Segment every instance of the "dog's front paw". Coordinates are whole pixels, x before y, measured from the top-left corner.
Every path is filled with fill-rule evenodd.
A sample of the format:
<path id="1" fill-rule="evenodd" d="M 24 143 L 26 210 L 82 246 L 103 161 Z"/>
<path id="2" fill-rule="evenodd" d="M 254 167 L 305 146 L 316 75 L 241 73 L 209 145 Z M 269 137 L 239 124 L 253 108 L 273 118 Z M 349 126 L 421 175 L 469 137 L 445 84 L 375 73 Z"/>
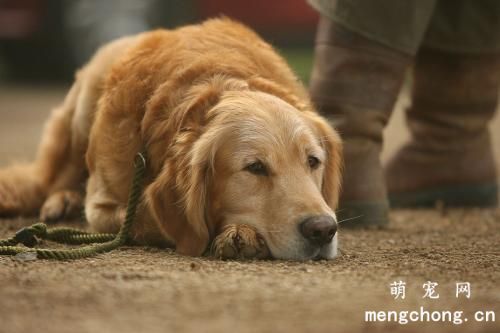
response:
<path id="1" fill-rule="evenodd" d="M 83 207 L 83 200 L 82 196 L 78 193 L 73 191 L 60 191 L 52 194 L 48 198 L 43 205 L 41 211 L 40 215 L 40 219 L 44 222 L 51 223 L 61 221 L 67 219 L 71 219 L 77 217 L 81 214 Z"/>
<path id="2" fill-rule="evenodd" d="M 262 236 L 252 227 L 248 225 L 238 225 L 232 224 L 224 227 L 214 240 L 211 247 L 211 254 L 217 258 L 224 259 L 264 259 L 270 257 L 270 252 Z"/>

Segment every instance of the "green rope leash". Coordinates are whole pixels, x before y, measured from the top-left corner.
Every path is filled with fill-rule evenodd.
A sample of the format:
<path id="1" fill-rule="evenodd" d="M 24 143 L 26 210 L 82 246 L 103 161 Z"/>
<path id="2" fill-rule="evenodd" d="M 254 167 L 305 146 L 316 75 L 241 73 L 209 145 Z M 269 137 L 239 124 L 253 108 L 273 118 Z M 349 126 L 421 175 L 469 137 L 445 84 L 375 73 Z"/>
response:
<path id="1" fill-rule="evenodd" d="M 143 153 L 137 153 L 135 160 L 135 172 L 128 201 L 125 221 L 117 234 L 101 233 L 90 233 L 78 229 L 61 227 L 48 229 L 46 224 L 42 223 L 37 223 L 19 230 L 11 239 L 0 240 L 0 255 L 16 255 L 30 253 L 35 254 L 37 259 L 54 259 L 59 260 L 78 259 L 93 256 L 99 253 L 108 252 L 124 245 L 128 241 L 129 233 L 134 221 L 136 213 L 136 209 L 142 193 L 142 182 L 146 167 L 146 161 Z M 44 249 L 36 248 L 28 249 L 25 247 L 15 246 L 19 243 L 31 248 L 37 244 L 37 238 L 65 244 L 77 245 L 90 244 L 90 245 L 72 249 Z"/>

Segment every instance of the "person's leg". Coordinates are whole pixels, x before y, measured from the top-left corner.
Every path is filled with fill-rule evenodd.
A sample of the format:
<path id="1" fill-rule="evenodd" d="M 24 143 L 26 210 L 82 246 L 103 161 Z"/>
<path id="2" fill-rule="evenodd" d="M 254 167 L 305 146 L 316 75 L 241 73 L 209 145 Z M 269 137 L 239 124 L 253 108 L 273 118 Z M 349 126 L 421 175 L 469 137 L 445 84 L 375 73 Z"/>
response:
<path id="1" fill-rule="evenodd" d="M 388 223 L 388 203 L 385 183 L 379 157 L 382 146 L 382 132 L 390 116 L 406 72 L 420 43 L 433 10 L 433 1 L 413 1 L 385 0 L 376 2 L 366 1 L 310 1 L 317 9 L 323 9 L 322 14 L 327 15 L 322 17 L 317 32 L 314 67 L 311 80 L 311 97 L 319 112 L 329 120 L 340 133 L 344 142 L 344 170 L 343 187 L 338 214 L 339 222 L 346 221 L 343 225 L 374 225 Z"/>
<path id="2" fill-rule="evenodd" d="M 497 176 L 488 127 L 497 107 L 500 79 L 500 2 L 487 0 L 479 2 L 446 0 L 438 3 L 422 48 L 418 53 L 414 71 L 414 83 L 412 93 L 412 105 L 407 111 L 407 121 L 411 134 L 411 140 L 390 161 L 385 169 L 392 206 L 432 206 L 439 202 L 451 206 L 496 206 L 498 201 Z"/>

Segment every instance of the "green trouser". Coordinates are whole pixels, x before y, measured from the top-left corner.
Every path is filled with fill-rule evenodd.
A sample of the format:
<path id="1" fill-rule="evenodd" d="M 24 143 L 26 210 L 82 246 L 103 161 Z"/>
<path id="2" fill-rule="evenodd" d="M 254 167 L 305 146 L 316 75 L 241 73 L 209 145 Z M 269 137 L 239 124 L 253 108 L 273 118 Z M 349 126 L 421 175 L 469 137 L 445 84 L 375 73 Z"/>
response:
<path id="1" fill-rule="evenodd" d="M 308 0 L 310 4 L 322 14 L 348 29 L 370 39 L 411 55 L 415 55 L 420 46 L 424 45 L 439 50 L 463 53 L 489 53 L 500 52 L 500 0 Z"/>

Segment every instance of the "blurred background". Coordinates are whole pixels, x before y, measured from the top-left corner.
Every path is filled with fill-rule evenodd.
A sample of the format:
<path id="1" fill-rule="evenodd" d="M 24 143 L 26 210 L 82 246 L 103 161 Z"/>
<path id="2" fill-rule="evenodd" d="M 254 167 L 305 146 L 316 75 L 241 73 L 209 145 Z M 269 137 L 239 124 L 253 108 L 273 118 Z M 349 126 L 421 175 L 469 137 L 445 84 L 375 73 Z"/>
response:
<path id="1" fill-rule="evenodd" d="M 161 27 L 171 28 L 186 24 L 198 22 L 209 17 L 224 15 L 234 18 L 249 25 L 280 50 L 289 60 L 301 78 L 307 81 L 311 67 L 313 41 L 318 15 L 304 0 L 263 0 L 243 1 L 221 0 L 105 0 L 0 0 L 0 75 L 3 80 L 70 82 L 75 69 L 85 63 L 98 47 L 117 37 Z"/>

